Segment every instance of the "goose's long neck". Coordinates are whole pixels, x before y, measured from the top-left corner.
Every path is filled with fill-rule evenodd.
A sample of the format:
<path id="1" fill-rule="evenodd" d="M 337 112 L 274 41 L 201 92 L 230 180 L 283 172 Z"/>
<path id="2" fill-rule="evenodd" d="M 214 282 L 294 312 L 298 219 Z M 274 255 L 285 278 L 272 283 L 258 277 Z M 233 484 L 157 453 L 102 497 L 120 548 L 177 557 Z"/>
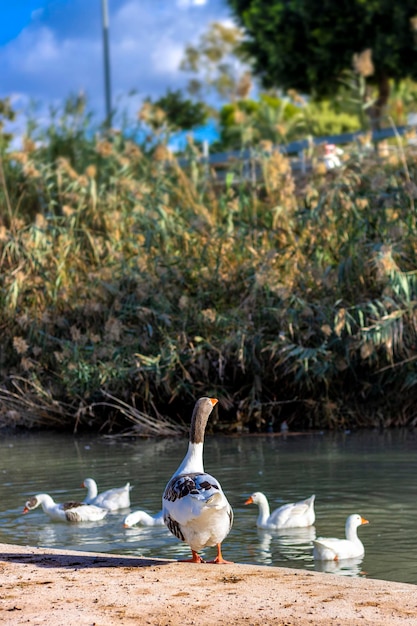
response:
<path id="1" fill-rule="evenodd" d="M 349 541 L 357 543 L 361 543 L 361 542 L 357 534 L 357 526 L 353 525 L 349 523 L 346 523 L 345 531 L 346 537 Z"/>
<path id="2" fill-rule="evenodd" d="M 200 400 L 196 405 L 193 412 L 190 428 L 190 432 L 188 448 L 187 452 L 175 475 L 193 472 L 204 472 L 203 457 L 203 450 L 205 430 L 209 416 L 213 407 L 213 403 L 209 404 L 205 403 Z"/>
<path id="3" fill-rule="evenodd" d="M 85 482 L 87 489 L 87 499 L 90 500 L 96 498 L 97 494 L 98 494 L 98 490 L 96 482 L 91 479 Z"/>
<path id="4" fill-rule="evenodd" d="M 150 515 L 144 511 L 138 511 L 135 513 L 131 514 L 132 522 L 132 524 L 137 524 L 135 523 L 141 522 L 147 525 L 153 525 L 154 521 L 154 518 Z"/>
<path id="5" fill-rule="evenodd" d="M 204 472 L 203 455 L 203 443 L 193 443 L 190 441 L 188 445 L 188 449 L 187 453 L 179 467 L 175 473 L 177 475 L 183 474 L 187 473 Z"/>
<path id="6" fill-rule="evenodd" d="M 47 512 L 51 510 L 55 505 L 55 503 L 52 497 L 47 494 L 41 494 L 37 496 L 37 497 L 41 505 L 44 512 Z"/>
<path id="7" fill-rule="evenodd" d="M 257 523 L 260 524 L 265 524 L 269 518 L 270 516 L 270 507 L 267 498 L 262 494 L 258 496 L 258 501 L 259 513 Z"/>
<path id="8" fill-rule="evenodd" d="M 204 436 L 209 414 L 206 415 L 200 408 L 198 405 L 193 412 L 190 428 L 190 433 L 189 442 L 195 444 L 204 443 Z"/>

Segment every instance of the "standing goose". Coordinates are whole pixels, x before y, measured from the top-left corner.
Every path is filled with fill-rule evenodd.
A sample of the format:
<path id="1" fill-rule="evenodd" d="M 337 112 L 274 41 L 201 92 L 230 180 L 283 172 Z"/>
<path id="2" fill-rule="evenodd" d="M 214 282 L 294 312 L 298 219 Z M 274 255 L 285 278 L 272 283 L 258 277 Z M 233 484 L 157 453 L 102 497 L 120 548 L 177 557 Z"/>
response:
<path id="1" fill-rule="evenodd" d="M 364 556 L 364 547 L 357 535 L 357 528 L 361 525 L 370 523 L 358 514 L 352 514 L 346 519 L 345 529 L 346 539 L 330 538 L 326 538 L 320 537 L 313 541 L 313 557 L 317 560 L 330 560 L 349 559 Z"/>
<path id="2" fill-rule="evenodd" d="M 257 523 L 258 528 L 275 530 L 307 527 L 313 525 L 315 520 L 315 515 L 314 506 L 315 494 L 309 498 L 295 503 L 286 504 L 276 509 L 270 515 L 270 509 L 268 501 L 265 495 L 261 492 L 255 492 L 245 501 L 245 505 L 254 503 L 258 505 L 259 509 L 259 513 Z"/>
<path id="3" fill-rule="evenodd" d="M 108 511 L 102 508 L 92 505 L 77 502 L 55 503 L 52 497 L 47 494 L 37 494 L 29 499 L 26 503 L 23 512 L 25 514 L 41 505 L 44 512 L 54 521 L 75 522 L 79 522 L 98 521 L 103 519 L 107 515 Z"/>
<path id="4" fill-rule="evenodd" d="M 131 489 L 129 481 L 124 487 L 110 489 L 98 494 L 97 482 L 91 478 L 86 478 L 81 486 L 87 488 L 87 495 L 83 502 L 87 504 L 93 504 L 111 511 L 115 511 L 119 509 L 130 508 L 130 491 Z"/>
<path id="5" fill-rule="evenodd" d="M 213 408 L 217 404 L 218 400 L 214 398 L 202 397 L 196 403 L 192 416 L 188 450 L 182 462 L 168 483 L 163 494 L 162 505 L 164 521 L 171 533 L 190 546 L 192 553 L 191 562 L 200 563 L 204 562 L 197 552 L 208 546 L 217 546 L 217 557 L 211 562 L 218 563 L 230 563 L 222 558 L 221 544 L 230 531 L 233 520 L 233 511 L 225 496 L 219 483 L 214 477 L 204 472 L 203 457 L 203 444 L 206 425 Z"/>

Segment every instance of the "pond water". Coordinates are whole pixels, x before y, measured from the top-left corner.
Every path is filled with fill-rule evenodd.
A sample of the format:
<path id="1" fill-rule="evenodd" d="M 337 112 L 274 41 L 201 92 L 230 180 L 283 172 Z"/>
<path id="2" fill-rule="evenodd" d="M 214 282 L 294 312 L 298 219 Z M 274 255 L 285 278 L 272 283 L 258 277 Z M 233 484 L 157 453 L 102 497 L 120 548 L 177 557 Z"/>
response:
<path id="1" fill-rule="evenodd" d="M 234 510 L 235 518 L 233 529 L 223 544 L 224 558 L 237 562 L 336 572 L 342 575 L 367 577 L 417 584 L 416 512 L 417 432 L 405 431 L 357 432 L 349 434 L 310 434 L 279 436 L 207 437 L 204 450 L 205 469 L 219 479 Z M 25 545 L 163 558 L 189 558 L 189 548 L 170 535 L 166 527 L 123 527 L 123 520 L 129 510 L 110 514 L 99 523 L 67 524 L 51 521 L 40 508 L 24 516 L 21 512 L 29 496 L 44 492 L 49 493 L 58 502 L 83 499 L 87 493 L 80 485 L 86 477 L 95 477 L 100 491 L 132 482 L 131 510 L 142 509 L 154 514 L 161 509 L 161 495 L 166 483 L 185 455 L 187 439 L 125 440 L 95 437 L 77 438 L 65 435 L 40 434 L 4 435 L 0 439 L 0 503 L 0 542 Z M 272 508 L 316 494 L 316 521 L 314 527 L 283 532 L 260 531 L 256 528 L 257 506 L 244 506 L 245 499 L 254 491 L 264 491 Z M 312 540 L 317 536 L 343 537 L 346 517 L 352 513 L 359 513 L 371 523 L 358 529 L 365 548 L 365 556 L 353 562 L 319 564 L 312 559 Z M 214 558 L 214 548 L 206 551 L 207 558 Z"/>

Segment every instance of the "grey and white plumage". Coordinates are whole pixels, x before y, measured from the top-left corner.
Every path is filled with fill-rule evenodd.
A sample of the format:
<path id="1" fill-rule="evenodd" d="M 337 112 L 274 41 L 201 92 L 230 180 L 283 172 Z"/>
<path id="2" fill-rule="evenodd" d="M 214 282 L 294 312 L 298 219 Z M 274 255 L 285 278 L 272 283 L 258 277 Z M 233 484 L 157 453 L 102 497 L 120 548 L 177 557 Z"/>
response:
<path id="1" fill-rule="evenodd" d="M 81 522 L 98 521 L 104 518 L 108 512 L 107 510 L 93 505 L 72 501 L 61 503 L 55 503 L 52 497 L 48 494 L 38 494 L 30 498 L 26 503 L 23 512 L 25 514 L 41 505 L 43 510 L 53 521 L 74 522 Z"/>
<path id="2" fill-rule="evenodd" d="M 187 452 L 182 462 L 167 484 L 163 494 L 162 507 L 165 523 L 172 534 L 189 545 L 192 552 L 192 562 L 204 562 L 197 553 L 206 547 L 217 546 L 217 555 L 213 562 L 218 563 L 228 563 L 223 558 L 221 551 L 221 544 L 230 531 L 233 521 L 233 511 L 217 479 L 204 471 L 203 450 L 205 429 L 209 417 L 218 400 L 214 398 L 203 397 L 198 400 L 194 408 L 190 429 L 190 434 Z"/>

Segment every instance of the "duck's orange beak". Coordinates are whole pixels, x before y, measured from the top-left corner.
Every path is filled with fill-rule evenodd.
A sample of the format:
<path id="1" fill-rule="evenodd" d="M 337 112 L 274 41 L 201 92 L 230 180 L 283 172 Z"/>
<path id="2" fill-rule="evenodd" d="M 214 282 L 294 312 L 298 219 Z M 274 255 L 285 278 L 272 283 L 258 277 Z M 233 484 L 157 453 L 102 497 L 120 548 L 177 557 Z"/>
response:
<path id="1" fill-rule="evenodd" d="M 247 505 L 254 503 L 253 502 L 252 496 L 250 496 L 245 502 L 244 504 Z"/>

